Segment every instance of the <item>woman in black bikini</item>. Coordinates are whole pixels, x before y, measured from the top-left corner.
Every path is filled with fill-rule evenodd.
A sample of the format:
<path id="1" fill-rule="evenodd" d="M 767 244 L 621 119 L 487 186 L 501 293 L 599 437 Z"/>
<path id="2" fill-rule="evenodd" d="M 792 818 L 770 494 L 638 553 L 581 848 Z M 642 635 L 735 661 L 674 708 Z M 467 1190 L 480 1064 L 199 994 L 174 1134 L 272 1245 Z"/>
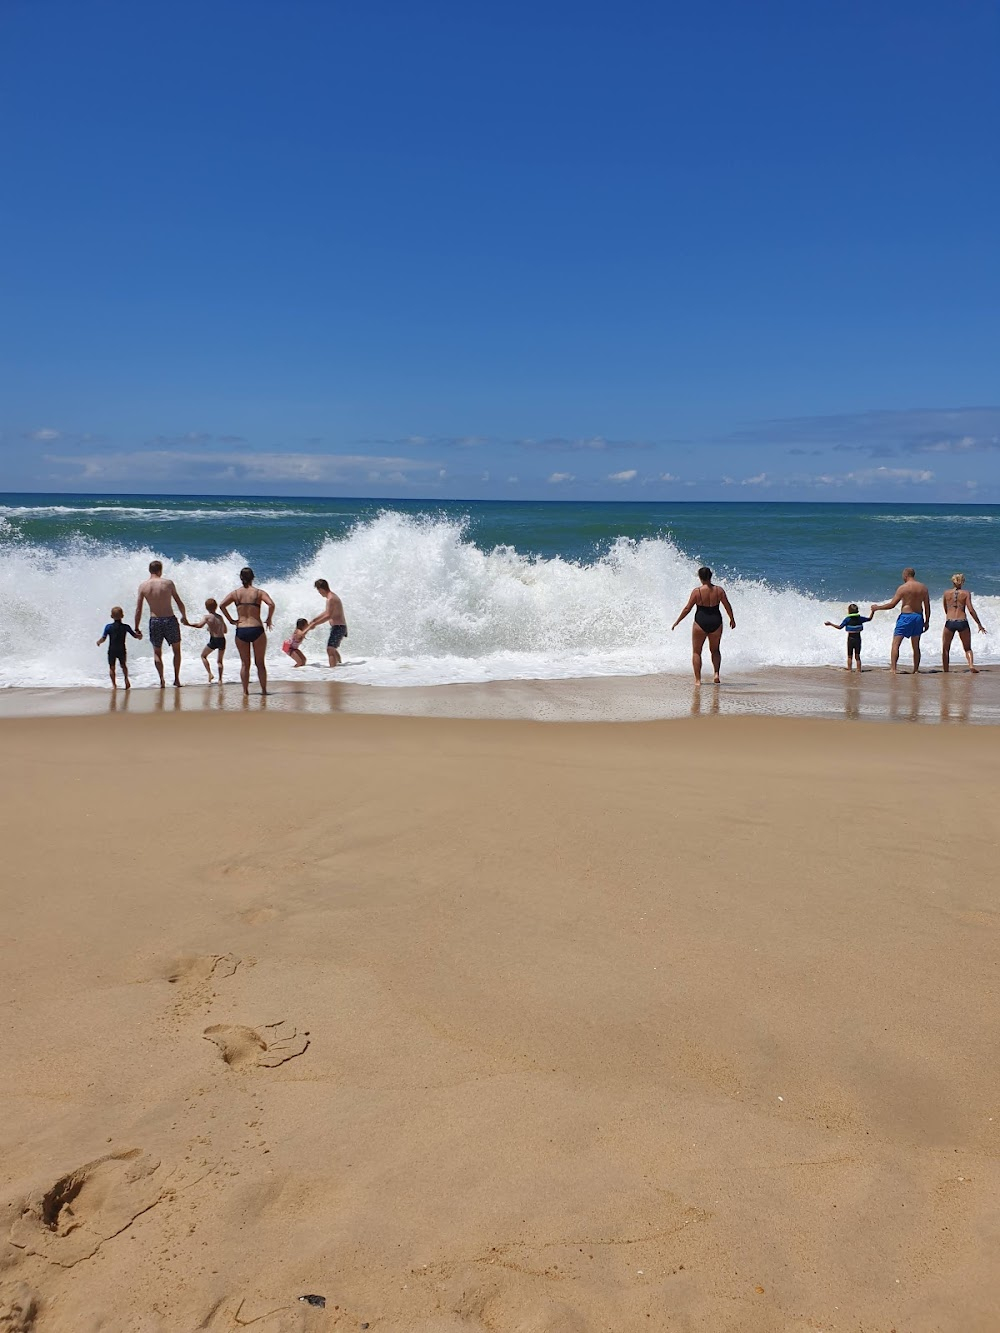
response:
<path id="1" fill-rule="evenodd" d="M 944 594 L 943 607 L 946 619 L 942 638 L 942 662 L 944 671 L 949 672 L 951 644 L 955 634 L 959 635 L 971 673 L 978 673 L 978 669 L 974 664 L 969 616 L 973 618 L 981 634 L 986 632 L 973 605 L 971 593 L 964 589 L 964 574 L 953 574 L 952 579 L 952 589 Z"/>
<path id="2" fill-rule="evenodd" d="M 702 656 L 706 638 L 709 644 L 714 673 L 714 683 L 720 683 L 721 652 L 720 647 L 723 628 L 723 620 L 720 604 L 728 615 L 731 629 L 735 629 L 736 625 L 732 609 L 725 591 L 712 583 L 712 571 L 707 567 L 702 567 L 697 571 L 701 584 L 692 591 L 686 605 L 671 628 L 675 629 L 694 608 L 695 614 L 692 630 L 692 662 L 696 684 L 701 684 Z"/>
<path id="3" fill-rule="evenodd" d="M 250 659 L 252 650 L 262 694 L 267 695 L 267 673 L 265 659 L 267 640 L 266 632 L 271 629 L 275 606 L 271 597 L 264 591 L 253 586 L 254 572 L 250 567 L 244 567 L 240 572 L 242 586 L 226 596 L 218 608 L 231 624 L 237 626 L 235 635 L 236 643 L 241 659 L 241 679 L 244 695 L 249 694 Z M 261 604 L 268 606 L 266 625 L 261 622 Z M 231 604 L 237 607 L 237 619 L 232 618 L 227 609 Z"/>

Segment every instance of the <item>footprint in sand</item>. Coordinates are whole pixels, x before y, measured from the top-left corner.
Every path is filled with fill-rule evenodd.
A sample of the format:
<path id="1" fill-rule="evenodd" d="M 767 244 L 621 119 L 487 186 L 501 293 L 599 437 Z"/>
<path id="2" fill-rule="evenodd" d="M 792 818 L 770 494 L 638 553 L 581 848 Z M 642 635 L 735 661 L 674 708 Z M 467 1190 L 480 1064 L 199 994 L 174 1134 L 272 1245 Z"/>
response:
<path id="1" fill-rule="evenodd" d="M 137 1149 L 112 1153 L 88 1163 L 63 1176 L 48 1188 L 30 1193 L 8 1234 L 12 1245 L 66 1268 L 92 1256 L 104 1242 L 124 1231 L 139 1216 L 160 1202 L 164 1192 L 159 1160 Z"/>
<path id="2" fill-rule="evenodd" d="M 270 906 L 265 905 L 244 910 L 238 914 L 239 920 L 245 924 L 250 925 L 264 924 L 275 919 L 279 914 L 278 910 Z"/>
<path id="3" fill-rule="evenodd" d="M 38 1313 L 39 1307 L 37 1294 L 24 1283 L 18 1283 L 15 1288 L 0 1291 L 0 1333 L 32 1333 Z"/>
<path id="4" fill-rule="evenodd" d="M 219 980 L 232 976 L 240 965 L 242 960 L 229 953 L 223 955 L 213 954 L 201 956 L 188 956 L 172 959 L 165 965 L 160 974 L 169 983 L 177 985 L 194 985 L 211 980 Z"/>
<path id="5" fill-rule="evenodd" d="M 309 1045 L 309 1032 L 300 1033 L 288 1023 L 282 1021 L 272 1024 L 265 1024 L 259 1029 L 238 1025 L 214 1025 L 205 1029 L 203 1036 L 217 1046 L 225 1063 L 235 1069 L 258 1067 L 276 1067 L 304 1053 Z"/>

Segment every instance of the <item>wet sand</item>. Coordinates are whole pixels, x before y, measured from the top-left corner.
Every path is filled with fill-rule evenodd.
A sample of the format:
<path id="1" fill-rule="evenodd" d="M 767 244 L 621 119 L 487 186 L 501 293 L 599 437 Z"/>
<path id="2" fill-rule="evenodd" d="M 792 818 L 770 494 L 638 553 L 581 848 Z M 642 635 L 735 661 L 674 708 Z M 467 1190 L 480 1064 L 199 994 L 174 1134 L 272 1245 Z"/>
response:
<path id="1" fill-rule="evenodd" d="M 881 727 L 778 718 L 704 717 L 642 725 L 565 725 L 293 713 L 251 700 L 246 717 L 189 709 L 190 689 L 177 715 L 6 719 L 0 723 L 0 813 L 5 843 L 3 969 L 4 1071 L 0 1115 L 0 1327 L 41 1333 L 374 1330 L 564 1333 L 652 1328 L 727 1333 L 865 1329 L 865 1333 L 992 1333 L 1000 1324 L 1000 1087 L 996 1067 L 998 748 L 989 727 Z"/>
<path id="2" fill-rule="evenodd" d="M 727 674 L 720 688 L 706 682 L 698 689 L 687 675 L 512 681 L 401 688 L 352 685 L 348 672 L 304 671 L 300 679 L 273 682 L 271 695 L 262 702 L 255 683 L 248 703 L 236 682 L 222 687 L 206 685 L 196 677 L 181 690 L 15 689 L 0 691 L 0 717 L 91 715 L 104 713 L 229 712 L 266 708 L 270 712 L 336 713 L 564 722 L 635 722 L 694 716 L 816 717 L 830 719 L 965 724 L 1000 724 L 1000 668 L 988 667 L 971 676 L 963 666 L 947 674 L 931 667 L 915 677 L 867 667 L 861 676 L 836 668 L 774 668 L 755 674 Z"/>

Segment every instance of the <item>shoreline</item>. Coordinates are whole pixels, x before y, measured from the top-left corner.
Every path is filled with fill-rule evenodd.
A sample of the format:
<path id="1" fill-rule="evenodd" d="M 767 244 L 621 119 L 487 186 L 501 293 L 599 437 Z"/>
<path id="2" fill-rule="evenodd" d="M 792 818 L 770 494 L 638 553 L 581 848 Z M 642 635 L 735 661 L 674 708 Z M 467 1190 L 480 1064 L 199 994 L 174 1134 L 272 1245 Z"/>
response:
<path id="1" fill-rule="evenodd" d="M 986 665 L 974 676 L 963 666 L 944 673 L 937 667 L 895 677 L 885 668 L 867 667 L 859 677 L 838 667 L 777 667 L 763 671 L 727 673 L 718 687 L 707 681 L 697 688 L 689 677 L 670 675 L 588 677 L 550 680 L 514 680 L 408 687 L 363 685 L 337 679 L 272 680 L 272 692 L 263 699 L 253 681 L 249 698 L 243 697 L 238 678 L 221 687 L 200 682 L 165 688 L 135 687 L 129 691 L 95 687 L 30 689 L 17 687 L 0 690 L 0 718 L 90 716 L 105 713 L 137 714 L 260 711 L 316 715 L 341 714 L 552 722 L 649 722 L 701 715 L 740 717 L 787 717 L 968 725 L 1000 725 L 1000 668 Z"/>

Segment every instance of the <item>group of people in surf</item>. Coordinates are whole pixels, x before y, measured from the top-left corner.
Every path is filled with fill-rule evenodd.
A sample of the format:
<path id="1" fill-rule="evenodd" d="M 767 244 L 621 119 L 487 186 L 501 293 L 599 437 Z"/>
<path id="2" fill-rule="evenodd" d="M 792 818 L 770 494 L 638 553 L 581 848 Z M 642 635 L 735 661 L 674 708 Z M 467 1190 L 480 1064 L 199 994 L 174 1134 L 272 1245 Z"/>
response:
<path id="1" fill-rule="evenodd" d="M 896 675 L 901 644 L 908 639 L 912 646 L 914 675 L 919 670 L 921 659 L 920 638 L 930 628 L 931 612 L 930 594 L 926 585 L 917 580 L 915 570 L 909 567 L 902 571 L 902 581 L 891 601 L 871 605 L 869 617 L 861 616 L 858 605 L 852 602 L 842 623 L 824 622 L 832 628 L 847 631 L 847 670 L 861 670 L 861 642 L 863 626 L 871 621 L 876 613 L 899 607 L 891 648 L 890 671 Z M 720 683 L 721 643 L 724 625 L 722 610 L 726 612 L 731 630 L 736 628 L 734 613 L 725 590 L 713 582 L 713 571 L 705 565 L 698 570 L 699 585 L 692 590 L 687 602 L 671 628 L 675 629 L 693 609 L 692 642 L 692 664 L 696 683 L 701 684 L 704 647 L 709 644 L 714 683 Z M 942 669 L 949 672 L 952 642 L 957 633 L 964 650 L 970 672 L 977 673 L 972 646 L 970 618 L 974 621 L 980 633 L 987 633 L 973 605 L 972 593 L 965 587 L 965 574 L 956 573 L 942 599 L 945 621 L 942 640 Z"/>
<path id="2" fill-rule="evenodd" d="M 130 687 L 127 665 L 126 636 L 142 639 L 140 627 L 144 605 L 149 609 L 148 632 L 161 689 L 166 685 L 162 655 L 164 643 L 172 649 L 174 685 L 181 686 L 181 626 L 208 631 L 208 638 L 200 657 L 210 680 L 222 683 L 228 626 L 235 626 L 235 638 L 241 661 L 240 677 L 244 694 L 248 694 L 251 664 L 255 666 L 262 694 L 267 694 L 266 648 L 275 612 L 275 603 L 266 591 L 254 585 L 255 573 L 248 565 L 240 571 L 240 585 L 221 600 L 206 598 L 204 618 L 192 622 L 188 619 L 186 607 L 173 581 L 163 576 L 162 562 L 156 559 L 149 564 L 149 577 L 139 585 L 133 627 L 125 623 L 122 607 L 114 607 L 98 646 L 107 641 L 109 672 L 113 688 L 117 688 L 116 667 L 121 666 L 126 690 Z M 300 645 L 306 633 L 324 623 L 330 626 L 327 647 L 328 664 L 333 668 L 341 663 L 339 647 L 348 632 L 342 600 L 322 577 L 313 584 L 324 603 L 325 611 L 311 620 L 299 617 L 294 633 L 282 645 L 297 667 L 306 664 Z M 216 654 L 217 677 L 213 675 L 211 657 Z"/>
<path id="3" fill-rule="evenodd" d="M 240 585 L 219 602 L 208 597 L 202 619 L 191 622 L 173 580 L 164 577 L 162 563 L 156 559 L 149 564 L 149 578 L 139 585 L 133 626 L 126 625 L 122 607 L 114 607 L 98 645 L 108 642 L 108 663 L 112 687 L 117 688 L 116 667 L 122 667 L 126 689 L 130 687 L 127 667 L 126 636 L 142 638 L 140 627 L 144 604 L 149 610 L 148 631 L 161 688 L 165 686 L 162 652 L 165 643 L 173 650 L 174 686 L 181 686 L 181 626 L 208 631 L 208 639 L 200 656 L 209 678 L 222 684 L 227 625 L 235 626 L 235 638 L 241 661 L 240 677 L 244 693 L 249 693 L 251 663 L 255 666 L 262 693 L 267 694 L 266 639 L 272 627 L 276 604 L 266 591 L 254 585 L 255 573 L 248 565 L 240 571 Z M 891 649 L 890 671 L 896 675 L 901 644 L 908 638 L 912 645 L 914 674 L 919 670 L 921 655 L 920 638 L 930 627 L 931 607 L 928 586 L 918 581 L 913 568 L 907 568 L 892 600 L 871 606 L 869 616 L 863 617 L 853 601 L 840 625 L 827 620 L 826 625 L 847 632 L 847 670 L 861 670 L 861 638 L 863 628 L 877 612 L 899 608 Z M 675 629 L 693 610 L 692 665 L 696 683 L 701 684 L 704 648 L 709 646 L 714 683 L 720 683 L 722 638 L 725 612 L 732 630 L 736 628 L 734 612 L 725 590 L 713 581 L 713 571 L 705 565 L 698 570 L 699 581 L 671 628 Z M 330 627 L 326 648 L 330 668 L 341 664 L 339 646 L 348 634 L 343 602 L 322 577 L 313 584 L 324 603 L 324 612 L 312 619 L 298 618 L 295 630 L 282 646 L 297 667 L 306 664 L 301 646 L 306 634 L 325 622 Z M 942 601 L 945 618 L 942 643 L 942 667 L 948 672 L 953 638 L 958 634 L 971 672 L 977 672 L 972 649 L 970 619 L 985 633 L 962 574 L 954 574 Z M 217 677 L 212 672 L 212 654 L 216 655 Z"/>

